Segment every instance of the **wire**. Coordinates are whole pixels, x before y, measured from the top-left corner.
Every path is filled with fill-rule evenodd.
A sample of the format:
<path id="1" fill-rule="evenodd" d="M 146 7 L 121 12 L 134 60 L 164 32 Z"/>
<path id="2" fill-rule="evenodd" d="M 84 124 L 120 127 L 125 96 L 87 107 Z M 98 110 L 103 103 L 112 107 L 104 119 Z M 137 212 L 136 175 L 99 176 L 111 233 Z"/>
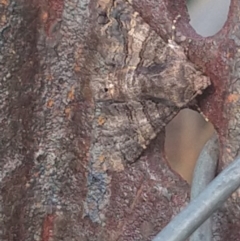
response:
<path id="1" fill-rule="evenodd" d="M 202 193 L 198 195 L 196 199 L 192 200 L 187 207 L 174 218 L 152 241 L 184 241 L 205 221 L 224 203 L 227 199 L 240 185 L 240 157 L 236 157 L 238 158 L 233 162 L 220 173 L 206 188 Z"/>
<path id="2" fill-rule="evenodd" d="M 191 200 L 194 200 L 207 186 L 214 178 L 216 174 L 217 165 L 219 154 L 219 148 L 218 141 L 217 137 L 215 133 L 210 140 L 206 143 L 201 152 L 197 161 L 194 172 L 191 190 Z M 211 241 L 212 239 L 212 219 L 211 217 L 207 220 L 194 232 L 189 241 Z"/>

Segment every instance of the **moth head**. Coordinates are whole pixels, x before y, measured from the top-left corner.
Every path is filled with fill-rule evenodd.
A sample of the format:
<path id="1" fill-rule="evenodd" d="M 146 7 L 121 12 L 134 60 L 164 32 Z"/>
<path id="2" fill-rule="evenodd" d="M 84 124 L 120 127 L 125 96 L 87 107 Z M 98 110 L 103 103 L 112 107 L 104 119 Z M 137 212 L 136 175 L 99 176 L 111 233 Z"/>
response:
<path id="1" fill-rule="evenodd" d="M 101 79 L 97 79 L 91 84 L 91 88 L 93 92 L 94 99 L 97 101 L 105 101 L 109 100 L 114 99 L 114 98 L 117 94 L 116 92 L 116 88 L 114 84 L 110 81 L 104 81 Z"/>

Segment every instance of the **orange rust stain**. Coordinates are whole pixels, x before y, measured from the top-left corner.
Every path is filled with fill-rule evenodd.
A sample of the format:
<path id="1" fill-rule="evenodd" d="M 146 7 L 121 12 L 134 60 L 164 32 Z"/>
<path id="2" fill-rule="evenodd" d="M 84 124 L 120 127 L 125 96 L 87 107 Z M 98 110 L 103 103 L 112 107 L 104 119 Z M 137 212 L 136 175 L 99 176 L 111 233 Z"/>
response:
<path id="1" fill-rule="evenodd" d="M 98 119 L 98 125 L 100 125 L 100 126 L 104 124 L 106 121 L 107 120 L 103 117 L 101 115 Z"/>
<path id="2" fill-rule="evenodd" d="M 102 154 L 99 158 L 99 160 L 101 163 L 105 160 L 105 156 L 103 155 Z"/>
<path id="3" fill-rule="evenodd" d="M 71 112 L 71 108 L 69 107 L 68 106 L 65 110 L 65 114 L 67 114 L 67 115 Z"/>
<path id="4" fill-rule="evenodd" d="M 95 168 L 102 171 L 107 171 L 108 167 L 106 162 L 105 161 L 105 157 L 104 155 L 100 155 L 96 162 L 94 164 L 94 168 Z"/>
<path id="5" fill-rule="evenodd" d="M 100 171 L 105 171 L 106 167 L 105 169 L 106 163 L 105 162 L 101 163 L 103 162 L 99 162 L 99 160 L 97 161 L 93 164 L 94 169 Z"/>
<path id="6" fill-rule="evenodd" d="M 69 107 L 67 107 L 64 111 L 65 114 L 68 120 L 70 120 L 72 116 L 72 109 Z"/>
<path id="7" fill-rule="evenodd" d="M 42 241 L 50 241 L 50 240 L 53 236 L 53 229 L 55 216 L 53 215 L 47 215 L 44 220 L 43 224 L 42 235 Z"/>
<path id="8" fill-rule="evenodd" d="M 239 99 L 239 95 L 237 94 L 230 94 L 229 96 L 228 94 L 227 101 L 227 102 L 232 103 L 234 103 L 238 101 Z"/>
<path id="9" fill-rule="evenodd" d="M 5 5 L 5 6 L 9 4 L 9 1 L 7 0 L 0 0 L 0 4 Z"/>
<path id="10" fill-rule="evenodd" d="M 59 19 L 61 19 L 62 14 L 64 6 L 64 0 L 47 0 L 43 1 L 39 1 L 41 2 L 41 6 L 42 12 L 40 19 L 41 19 L 44 25 L 44 29 L 47 35 L 49 36 L 50 32 L 49 32 L 52 27 L 56 22 Z"/>
<path id="11" fill-rule="evenodd" d="M 76 72 L 80 72 L 80 66 L 76 65 L 74 67 L 74 71 Z"/>
<path id="12" fill-rule="evenodd" d="M 51 98 L 49 101 L 48 99 L 47 106 L 49 108 L 51 108 L 53 106 L 54 102 Z"/>
<path id="13" fill-rule="evenodd" d="M 4 24 L 8 21 L 7 20 L 5 13 L 4 15 L 2 15 L 1 19 L 1 23 Z"/>
<path id="14" fill-rule="evenodd" d="M 67 99 L 71 101 L 75 99 L 74 98 L 75 90 L 73 86 L 69 92 L 68 91 Z"/>
<path id="15" fill-rule="evenodd" d="M 41 13 L 40 18 L 43 23 L 46 23 L 49 17 L 49 15 L 47 11 L 43 10 Z"/>
<path id="16" fill-rule="evenodd" d="M 54 79 L 52 75 L 51 74 L 46 77 L 46 78 L 48 81 L 52 81 Z"/>

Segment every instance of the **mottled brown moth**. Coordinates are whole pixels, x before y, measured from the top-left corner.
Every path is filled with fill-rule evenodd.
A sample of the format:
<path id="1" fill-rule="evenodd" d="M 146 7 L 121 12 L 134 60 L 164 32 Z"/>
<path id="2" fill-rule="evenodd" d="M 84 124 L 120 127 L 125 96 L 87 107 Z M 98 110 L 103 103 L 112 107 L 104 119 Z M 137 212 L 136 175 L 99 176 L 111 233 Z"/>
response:
<path id="1" fill-rule="evenodd" d="M 187 107 L 190 102 L 210 84 L 210 80 L 199 71 L 195 67 L 187 58 L 183 49 L 172 40 L 166 44 L 141 18 L 124 0 L 108 1 L 96 3 L 92 10 L 93 18 L 93 32 L 95 33 L 92 37 L 97 42 L 95 51 L 98 61 L 92 60 L 90 72 L 92 80 L 91 84 L 95 105 L 95 114 L 93 124 L 92 139 L 90 152 L 88 186 L 88 193 L 85 205 L 85 213 L 95 222 L 104 222 L 104 210 L 111 194 L 109 187 L 112 172 L 121 172 L 130 164 L 136 162 L 148 145 L 181 108 Z"/>

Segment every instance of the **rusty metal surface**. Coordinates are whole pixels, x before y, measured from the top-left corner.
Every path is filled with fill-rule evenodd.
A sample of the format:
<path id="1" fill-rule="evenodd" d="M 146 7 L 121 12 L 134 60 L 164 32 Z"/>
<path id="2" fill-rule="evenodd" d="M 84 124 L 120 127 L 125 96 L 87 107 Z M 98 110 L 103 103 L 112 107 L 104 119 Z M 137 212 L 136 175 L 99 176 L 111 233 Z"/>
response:
<path id="1" fill-rule="evenodd" d="M 177 10 L 182 14 L 185 8 L 182 1 L 159 1 L 158 5 L 149 6 L 153 1 L 122 1 L 80 1 L 76 0 L 54 1 L 7 1 L 1 1 L 1 51 L 0 62 L 1 66 L 0 115 L 0 152 L 1 184 L 0 207 L 1 241 L 25 240 L 46 241 L 55 240 L 149 240 L 171 220 L 188 202 L 189 187 L 181 178 L 170 169 L 165 160 L 163 149 L 164 134 L 163 127 L 183 107 L 196 103 L 195 97 L 209 84 L 199 68 L 212 79 L 212 88 L 199 99 L 199 105 L 215 126 L 221 140 L 221 168 L 238 155 L 238 54 L 237 50 L 238 42 L 239 2 L 233 0 L 228 24 L 216 38 L 216 42 L 212 39 L 205 40 L 200 38 L 188 41 L 186 17 L 182 16 L 176 24 L 181 33 L 175 32 L 175 39 L 182 47 L 171 41 L 173 24 Z M 144 80 L 161 74 L 164 69 L 160 62 L 163 49 L 169 51 L 166 60 L 170 72 L 168 76 L 175 77 L 178 84 L 179 91 L 164 86 L 165 96 L 160 96 L 161 92 L 146 92 L 140 99 L 149 94 L 161 103 L 158 110 L 161 115 L 153 120 L 161 122 L 152 133 L 158 134 L 155 140 L 145 137 L 147 147 L 135 161 L 120 162 L 100 161 L 92 169 L 91 160 L 95 147 L 92 142 L 96 136 L 93 122 L 104 123 L 104 119 L 98 119 L 96 105 L 96 90 L 97 78 L 102 80 L 109 75 L 109 80 L 118 80 L 122 77 L 126 77 L 126 67 L 135 66 L 136 73 Z M 222 240 L 238 240 L 238 193 L 219 211 L 219 232 Z M 91 192 L 89 175 L 97 171 L 108 177 L 103 180 L 108 187 L 103 186 L 103 202 L 88 202 Z M 159 49 L 147 50 L 147 44 L 142 46 L 141 36 L 152 37 Z M 95 214 L 88 211 L 97 207 L 97 215 L 105 222 L 95 223 Z M 128 100 L 130 94 L 124 91 L 121 96 Z M 146 61 L 139 65 L 139 55 Z M 110 46 L 108 55 L 103 49 Z M 104 86 L 112 93 L 112 86 Z M 139 97 L 139 92 L 134 92 L 134 98 Z M 155 59 L 149 59 L 151 50 Z M 133 121 L 137 129 L 142 126 Z M 135 44 L 134 51 L 130 48 L 130 44 Z M 185 96 L 184 88 L 190 88 Z M 186 54 L 194 64 L 187 61 Z M 179 60 L 186 62 L 182 67 Z M 142 20 L 136 11 L 141 12 Z M 132 118 L 138 120 L 141 115 Z M 118 119 L 123 116 L 113 115 Z M 149 110 L 145 113 L 155 114 Z M 185 75 L 190 68 L 189 76 Z M 148 66 L 154 62 L 158 64 Z"/>

